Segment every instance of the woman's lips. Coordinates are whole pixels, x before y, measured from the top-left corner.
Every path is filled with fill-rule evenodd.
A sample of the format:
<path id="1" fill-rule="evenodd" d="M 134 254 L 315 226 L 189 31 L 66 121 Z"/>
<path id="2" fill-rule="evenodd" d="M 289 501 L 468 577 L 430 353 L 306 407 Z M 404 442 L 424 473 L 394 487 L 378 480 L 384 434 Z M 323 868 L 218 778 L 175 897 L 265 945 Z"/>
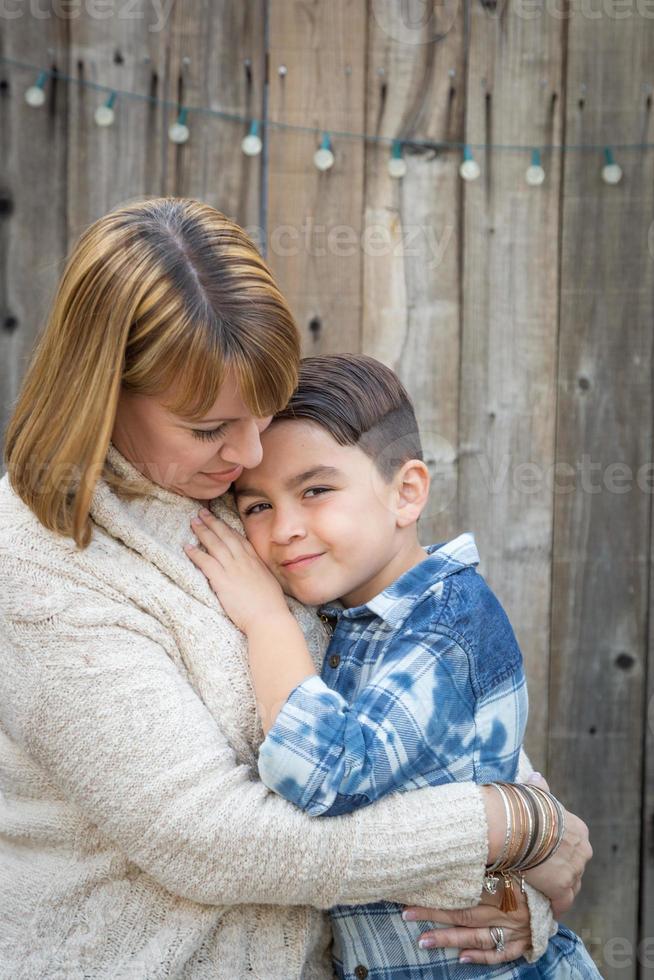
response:
<path id="1" fill-rule="evenodd" d="M 243 468 L 243 467 L 239 465 L 229 470 L 218 472 L 206 472 L 202 474 L 220 482 L 225 482 L 226 480 L 233 481 L 239 476 Z"/>
<path id="2" fill-rule="evenodd" d="M 282 563 L 281 567 L 285 570 L 293 570 L 306 567 L 314 562 L 325 553 L 318 553 L 311 555 L 301 556 L 296 559 Z"/>

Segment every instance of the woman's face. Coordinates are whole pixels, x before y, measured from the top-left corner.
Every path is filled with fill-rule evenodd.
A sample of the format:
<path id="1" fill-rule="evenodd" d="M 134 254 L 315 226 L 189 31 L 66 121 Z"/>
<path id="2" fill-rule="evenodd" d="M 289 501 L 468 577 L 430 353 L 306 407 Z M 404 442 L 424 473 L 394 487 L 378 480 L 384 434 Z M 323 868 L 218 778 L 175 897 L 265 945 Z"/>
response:
<path id="1" fill-rule="evenodd" d="M 113 444 L 137 469 L 155 483 L 182 495 L 202 501 L 207 501 L 226 492 L 232 482 L 244 469 L 258 465 L 262 458 L 260 434 L 270 423 L 270 417 L 255 418 L 244 403 L 234 377 L 228 371 L 216 402 L 201 421 L 192 423 L 172 413 L 164 404 L 169 398 L 121 393 L 112 438 Z"/>

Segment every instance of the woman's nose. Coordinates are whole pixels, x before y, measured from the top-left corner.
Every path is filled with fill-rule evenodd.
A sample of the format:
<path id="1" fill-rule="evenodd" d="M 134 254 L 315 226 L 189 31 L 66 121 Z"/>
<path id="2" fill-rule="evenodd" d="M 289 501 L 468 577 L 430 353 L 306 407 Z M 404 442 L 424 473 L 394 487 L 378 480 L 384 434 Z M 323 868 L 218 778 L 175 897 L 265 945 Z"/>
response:
<path id="1" fill-rule="evenodd" d="M 263 454 L 259 427 L 256 420 L 253 418 L 234 425 L 228 438 L 221 450 L 221 456 L 225 461 L 243 466 L 247 469 L 253 468 L 261 462 Z"/>

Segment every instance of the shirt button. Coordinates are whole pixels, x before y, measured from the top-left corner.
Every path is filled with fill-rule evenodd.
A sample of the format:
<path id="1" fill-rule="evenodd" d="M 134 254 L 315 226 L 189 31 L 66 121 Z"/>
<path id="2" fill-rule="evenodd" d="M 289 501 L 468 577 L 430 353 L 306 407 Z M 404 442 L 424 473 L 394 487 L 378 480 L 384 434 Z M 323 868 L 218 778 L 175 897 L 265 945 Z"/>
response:
<path id="1" fill-rule="evenodd" d="M 354 971 L 354 973 L 358 980 L 364 980 L 368 975 L 368 970 L 365 966 L 361 965 L 357 965 Z"/>
<path id="2" fill-rule="evenodd" d="M 332 654 L 329 659 L 329 666 L 334 669 L 338 667 L 340 663 L 340 656 L 336 654 Z"/>
<path id="3" fill-rule="evenodd" d="M 325 626 L 330 634 L 334 633 L 334 628 L 336 620 L 335 617 L 326 615 L 327 614 L 321 614 L 319 618 Z"/>

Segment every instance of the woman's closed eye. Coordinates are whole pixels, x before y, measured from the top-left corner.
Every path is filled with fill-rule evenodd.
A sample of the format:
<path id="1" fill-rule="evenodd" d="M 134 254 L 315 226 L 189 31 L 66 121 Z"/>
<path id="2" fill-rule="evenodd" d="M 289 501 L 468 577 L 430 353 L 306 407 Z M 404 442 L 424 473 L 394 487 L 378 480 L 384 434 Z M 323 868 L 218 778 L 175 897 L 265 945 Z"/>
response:
<path id="1" fill-rule="evenodd" d="M 195 438 L 202 440 L 212 440 L 218 438 L 224 432 L 227 427 L 227 423 L 224 423 L 211 430 L 192 429 L 191 431 Z"/>

